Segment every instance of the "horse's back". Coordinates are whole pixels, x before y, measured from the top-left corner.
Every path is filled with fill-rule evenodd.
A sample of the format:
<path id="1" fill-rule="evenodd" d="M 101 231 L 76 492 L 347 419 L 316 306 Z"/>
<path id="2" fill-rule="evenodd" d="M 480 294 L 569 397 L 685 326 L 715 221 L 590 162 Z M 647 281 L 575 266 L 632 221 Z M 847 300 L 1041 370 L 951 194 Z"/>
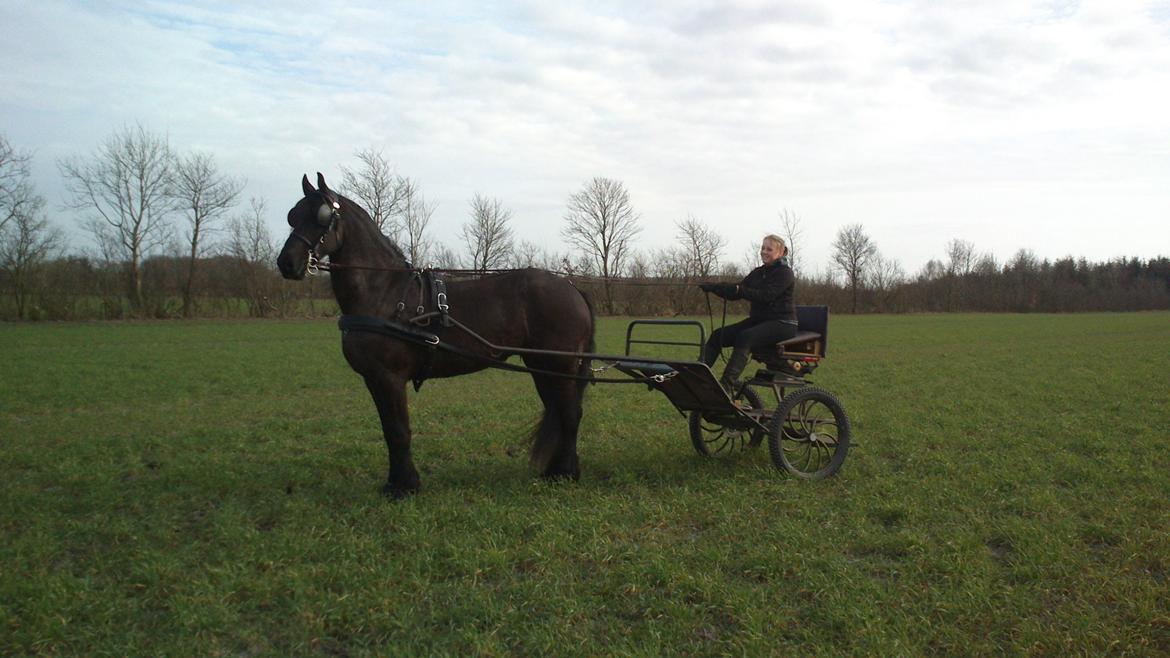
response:
<path id="1" fill-rule="evenodd" d="M 470 280 L 451 282 L 448 286 L 451 314 L 462 321 L 466 316 L 469 325 L 479 325 L 487 332 L 510 336 L 524 343 L 515 345 L 579 351 L 584 349 L 581 345 L 591 343 L 593 335 L 593 312 L 587 297 L 565 277 L 541 269 L 527 268 Z"/>

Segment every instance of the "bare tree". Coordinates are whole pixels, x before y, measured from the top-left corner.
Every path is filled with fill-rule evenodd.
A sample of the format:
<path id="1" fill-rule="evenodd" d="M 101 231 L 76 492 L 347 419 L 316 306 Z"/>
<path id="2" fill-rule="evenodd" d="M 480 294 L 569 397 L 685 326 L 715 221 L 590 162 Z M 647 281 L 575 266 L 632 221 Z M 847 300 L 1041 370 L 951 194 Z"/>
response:
<path id="1" fill-rule="evenodd" d="M 397 241 L 402 228 L 401 219 L 406 210 L 407 194 L 410 182 L 396 173 L 393 167 L 385 158 L 381 150 L 367 148 L 354 154 L 361 164 L 355 171 L 342 166 L 341 170 L 343 175 L 339 190 L 342 194 L 352 197 L 366 209 L 382 233 Z"/>
<path id="2" fill-rule="evenodd" d="M 273 309 L 269 296 L 272 264 L 276 258 L 277 248 L 265 222 L 266 202 L 261 198 L 250 199 L 250 212 L 229 219 L 229 236 L 227 246 L 228 253 L 235 258 L 238 274 L 235 280 L 238 294 L 247 301 L 252 316 L 261 317 Z"/>
<path id="3" fill-rule="evenodd" d="M 555 272 L 560 271 L 565 263 L 571 260 L 567 255 L 548 249 L 528 240 L 522 240 L 513 247 L 510 266 L 516 268 L 526 268 L 531 267 Z"/>
<path id="4" fill-rule="evenodd" d="M 461 266 L 459 259 L 455 252 L 448 247 L 440 244 L 434 249 L 433 267 L 441 269 L 457 269 Z"/>
<path id="5" fill-rule="evenodd" d="M 0 133 L 0 229 L 19 214 L 29 215 L 28 211 L 25 207 L 29 202 L 37 197 L 30 181 L 29 163 L 31 162 L 31 153 L 16 151 L 4 135 Z"/>
<path id="6" fill-rule="evenodd" d="M 169 193 L 173 172 L 173 156 L 166 137 L 148 132 L 141 124 L 114 133 L 88 158 L 69 158 L 58 162 L 69 196 L 67 207 L 91 214 L 85 225 L 109 256 L 122 259 L 126 267 L 128 294 L 132 308 L 137 311 L 143 308 L 143 298 L 141 265 L 144 256 L 167 241 L 169 228 L 166 219 L 173 206 Z"/>
<path id="7" fill-rule="evenodd" d="M 177 160 L 175 164 L 174 181 L 171 191 L 176 208 L 184 213 L 188 223 L 185 245 L 189 247 L 187 268 L 182 295 L 182 314 L 189 317 L 194 311 L 194 286 L 198 261 L 207 254 L 208 236 L 218 228 L 215 224 L 234 206 L 245 184 L 243 180 L 220 173 L 212 155 L 202 153 L 193 153 Z"/>
<path id="8" fill-rule="evenodd" d="M 526 240 L 521 240 L 512 250 L 511 266 L 518 268 L 540 267 L 542 262 L 548 259 L 541 255 L 544 250 L 536 243 Z"/>
<path id="9" fill-rule="evenodd" d="M 641 231 L 637 224 L 639 217 L 633 208 L 627 191 L 621 182 L 596 176 L 578 192 L 570 196 L 564 218 L 567 223 L 561 233 L 569 243 L 581 250 L 605 279 L 606 302 L 609 312 L 613 313 L 612 292 L 609 283 L 610 278 L 620 274 L 630 248 L 632 239 Z"/>
<path id="10" fill-rule="evenodd" d="M 856 314 L 858 306 L 858 293 L 865 280 L 866 272 L 877 252 L 876 246 L 860 224 L 853 224 L 840 229 L 833 244 L 832 263 L 845 277 L 852 295 L 852 312 Z"/>
<path id="11" fill-rule="evenodd" d="M 470 221 L 463 225 L 461 233 L 467 247 L 473 269 L 481 271 L 498 268 L 506 265 L 511 255 L 513 244 L 513 234 L 508 224 L 512 215 L 510 210 L 504 207 L 499 198 L 488 198 L 476 192 L 470 203 Z"/>
<path id="12" fill-rule="evenodd" d="M 235 258 L 246 262 L 266 265 L 270 262 L 274 262 L 276 257 L 276 245 L 264 219 L 268 203 L 262 198 L 251 197 L 250 202 L 250 210 L 245 214 L 235 216 L 229 222 L 229 237 L 227 245 L 227 252 Z"/>
<path id="13" fill-rule="evenodd" d="M 947 272 L 953 276 L 964 277 L 973 270 L 977 260 L 974 245 L 969 241 L 958 239 L 951 239 L 946 248 L 946 254 L 948 259 Z"/>
<path id="14" fill-rule="evenodd" d="M 740 262 L 735 268 L 749 273 L 761 265 L 760 252 L 760 244 L 759 242 L 746 246 L 741 253 Z"/>
<path id="15" fill-rule="evenodd" d="M 436 208 L 436 204 L 427 202 L 424 195 L 419 191 L 417 185 L 409 179 L 403 178 L 401 182 L 402 200 L 399 205 L 401 209 L 402 231 L 405 235 L 407 256 L 411 263 L 422 263 L 428 259 L 432 245 L 432 241 L 428 236 L 428 227 L 432 216 Z"/>
<path id="16" fill-rule="evenodd" d="M 904 283 L 906 279 L 906 275 L 898 260 L 894 258 L 888 258 L 879 253 L 875 253 L 868 275 L 869 286 L 881 291 L 888 291 Z"/>
<path id="17" fill-rule="evenodd" d="M 794 212 L 784 208 L 779 214 L 781 221 L 782 231 L 787 242 L 787 255 L 790 267 L 793 269 L 794 274 L 799 274 L 797 266 L 797 260 L 798 252 L 797 245 L 801 240 L 803 232 L 801 225 L 801 218 Z"/>
<path id="18" fill-rule="evenodd" d="M 725 278 L 734 279 L 744 278 L 744 272 L 734 263 L 730 262 L 724 264 L 718 271 L 718 275 Z"/>
<path id="19" fill-rule="evenodd" d="M 884 257 L 879 253 L 875 253 L 868 274 L 869 285 L 878 295 L 878 312 L 886 311 L 895 298 L 899 289 L 905 281 L 906 275 L 897 259 Z"/>
<path id="20" fill-rule="evenodd" d="M 688 214 L 687 218 L 677 223 L 679 241 L 685 257 L 683 265 L 683 276 L 703 278 L 711 275 L 718 269 L 719 257 L 726 243 L 725 238 L 707 226 L 700 220 Z"/>
<path id="21" fill-rule="evenodd" d="M 64 244 L 64 235 L 61 230 L 50 225 L 42 211 L 46 201 L 38 195 L 32 194 L 16 205 L 16 210 L 0 228 L 0 271 L 6 275 L 16 309 L 16 319 L 26 319 L 34 286 L 34 278 L 43 264 L 60 252 Z"/>
<path id="22" fill-rule="evenodd" d="M 1038 292 L 1042 264 L 1040 260 L 1032 250 L 1025 248 L 1021 248 L 1005 263 L 1003 269 L 1006 297 L 1009 310 L 1020 312 L 1036 310 L 1038 303 Z"/>
<path id="23" fill-rule="evenodd" d="M 962 308 L 968 303 L 967 296 L 969 286 L 966 277 L 973 271 L 976 260 L 974 245 L 970 242 L 958 239 L 953 239 L 946 245 L 946 254 L 947 258 L 946 273 L 942 287 L 942 296 L 943 308 L 947 311 L 953 311 Z"/>
<path id="24" fill-rule="evenodd" d="M 973 272 L 981 276 L 988 277 L 996 275 L 1000 269 L 999 265 L 993 254 L 985 253 L 978 258 L 973 268 Z"/>
<path id="25" fill-rule="evenodd" d="M 918 281 L 923 282 L 935 281 L 942 278 L 946 273 L 946 269 L 940 261 L 932 258 L 921 269 L 916 277 Z"/>

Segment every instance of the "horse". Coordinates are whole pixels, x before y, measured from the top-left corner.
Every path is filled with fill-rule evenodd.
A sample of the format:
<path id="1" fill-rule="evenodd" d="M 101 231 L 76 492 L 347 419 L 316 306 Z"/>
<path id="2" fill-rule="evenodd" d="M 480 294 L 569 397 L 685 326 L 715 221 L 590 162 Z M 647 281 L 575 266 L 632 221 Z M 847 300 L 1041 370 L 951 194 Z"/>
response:
<path id="1" fill-rule="evenodd" d="M 543 478 L 577 480 L 580 476 L 577 442 L 584 394 L 592 373 L 587 353 L 594 351 L 595 318 L 591 300 L 568 280 L 551 272 L 530 268 L 444 282 L 451 326 L 429 327 L 429 341 L 409 340 L 421 314 L 410 312 L 431 306 L 417 270 L 408 262 L 401 249 L 379 229 L 368 213 L 353 201 L 329 189 L 320 172 L 315 190 L 306 174 L 302 179 L 303 196 L 287 213 L 291 231 L 277 259 L 277 267 L 285 279 L 301 280 L 318 259 L 328 257 L 331 287 L 342 314 L 342 327 L 346 317 L 379 318 L 396 331 L 342 331 L 342 352 L 350 367 L 363 379 L 377 409 L 388 454 L 388 474 L 382 493 L 397 499 L 420 491 L 420 479 L 412 459 L 406 384 L 412 380 L 417 388 L 424 379 L 453 377 L 504 364 L 510 353 L 487 345 L 516 347 L 533 380 L 544 410 L 530 438 L 530 462 Z"/>

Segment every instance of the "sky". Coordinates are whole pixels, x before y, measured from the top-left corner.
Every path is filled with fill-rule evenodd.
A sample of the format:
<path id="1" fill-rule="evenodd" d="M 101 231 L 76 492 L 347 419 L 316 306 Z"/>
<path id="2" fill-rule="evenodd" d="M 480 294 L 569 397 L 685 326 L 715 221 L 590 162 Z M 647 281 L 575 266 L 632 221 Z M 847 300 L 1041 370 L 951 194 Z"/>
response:
<path id="1" fill-rule="evenodd" d="M 885 0 L 789 1 L 699 0 L 552 2 L 226 2 L 2 0 L 0 35 L 0 131 L 16 149 L 33 153 L 33 182 L 48 201 L 53 221 L 72 231 L 74 248 L 88 246 L 77 215 L 67 210 L 58 160 L 92 154 L 112 133 L 136 123 L 165 136 L 178 152 L 210 152 L 223 172 L 248 178 L 244 196 L 265 199 L 273 235 L 286 236 L 285 212 L 300 198 L 300 178 L 319 171 L 337 183 L 360 149 L 377 149 L 435 205 L 432 236 L 457 251 L 474 194 L 497 198 L 510 210 L 516 238 L 562 252 L 565 201 L 595 175 L 624 183 L 642 226 L 636 245 L 645 252 L 673 245 L 680 221 L 694 216 L 727 238 L 723 259 L 745 265 L 765 233 L 782 232 L 781 211 L 799 217 L 798 260 L 804 273 L 828 270 L 833 239 L 842 227 L 860 223 L 882 253 L 912 275 L 958 238 L 1004 262 L 1022 248 L 1042 258 L 1084 257 L 1091 261 L 1170 255 L 1170 1 Z"/>

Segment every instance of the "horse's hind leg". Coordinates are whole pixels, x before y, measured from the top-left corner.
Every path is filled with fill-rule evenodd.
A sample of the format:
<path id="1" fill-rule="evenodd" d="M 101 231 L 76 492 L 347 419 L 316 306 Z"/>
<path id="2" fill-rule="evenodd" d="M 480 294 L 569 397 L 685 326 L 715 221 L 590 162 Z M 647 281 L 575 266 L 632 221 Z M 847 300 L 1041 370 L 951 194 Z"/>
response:
<path id="1" fill-rule="evenodd" d="M 532 375 L 544 407 L 544 412 L 533 438 L 532 455 L 533 463 L 542 476 L 549 478 L 567 477 L 576 480 L 581 475 L 576 445 L 579 425 L 582 417 L 582 394 L 580 385 L 576 381 L 544 375 Z"/>
<path id="2" fill-rule="evenodd" d="M 388 452 L 389 467 L 387 481 L 382 490 L 383 494 L 398 498 L 417 492 L 420 487 L 419 477 L 411 456 L 411 436 L 405 387 L 405 380 L 385 371 L 364 376 L 365 383 L 373 398 L 378 411 Z"/>

